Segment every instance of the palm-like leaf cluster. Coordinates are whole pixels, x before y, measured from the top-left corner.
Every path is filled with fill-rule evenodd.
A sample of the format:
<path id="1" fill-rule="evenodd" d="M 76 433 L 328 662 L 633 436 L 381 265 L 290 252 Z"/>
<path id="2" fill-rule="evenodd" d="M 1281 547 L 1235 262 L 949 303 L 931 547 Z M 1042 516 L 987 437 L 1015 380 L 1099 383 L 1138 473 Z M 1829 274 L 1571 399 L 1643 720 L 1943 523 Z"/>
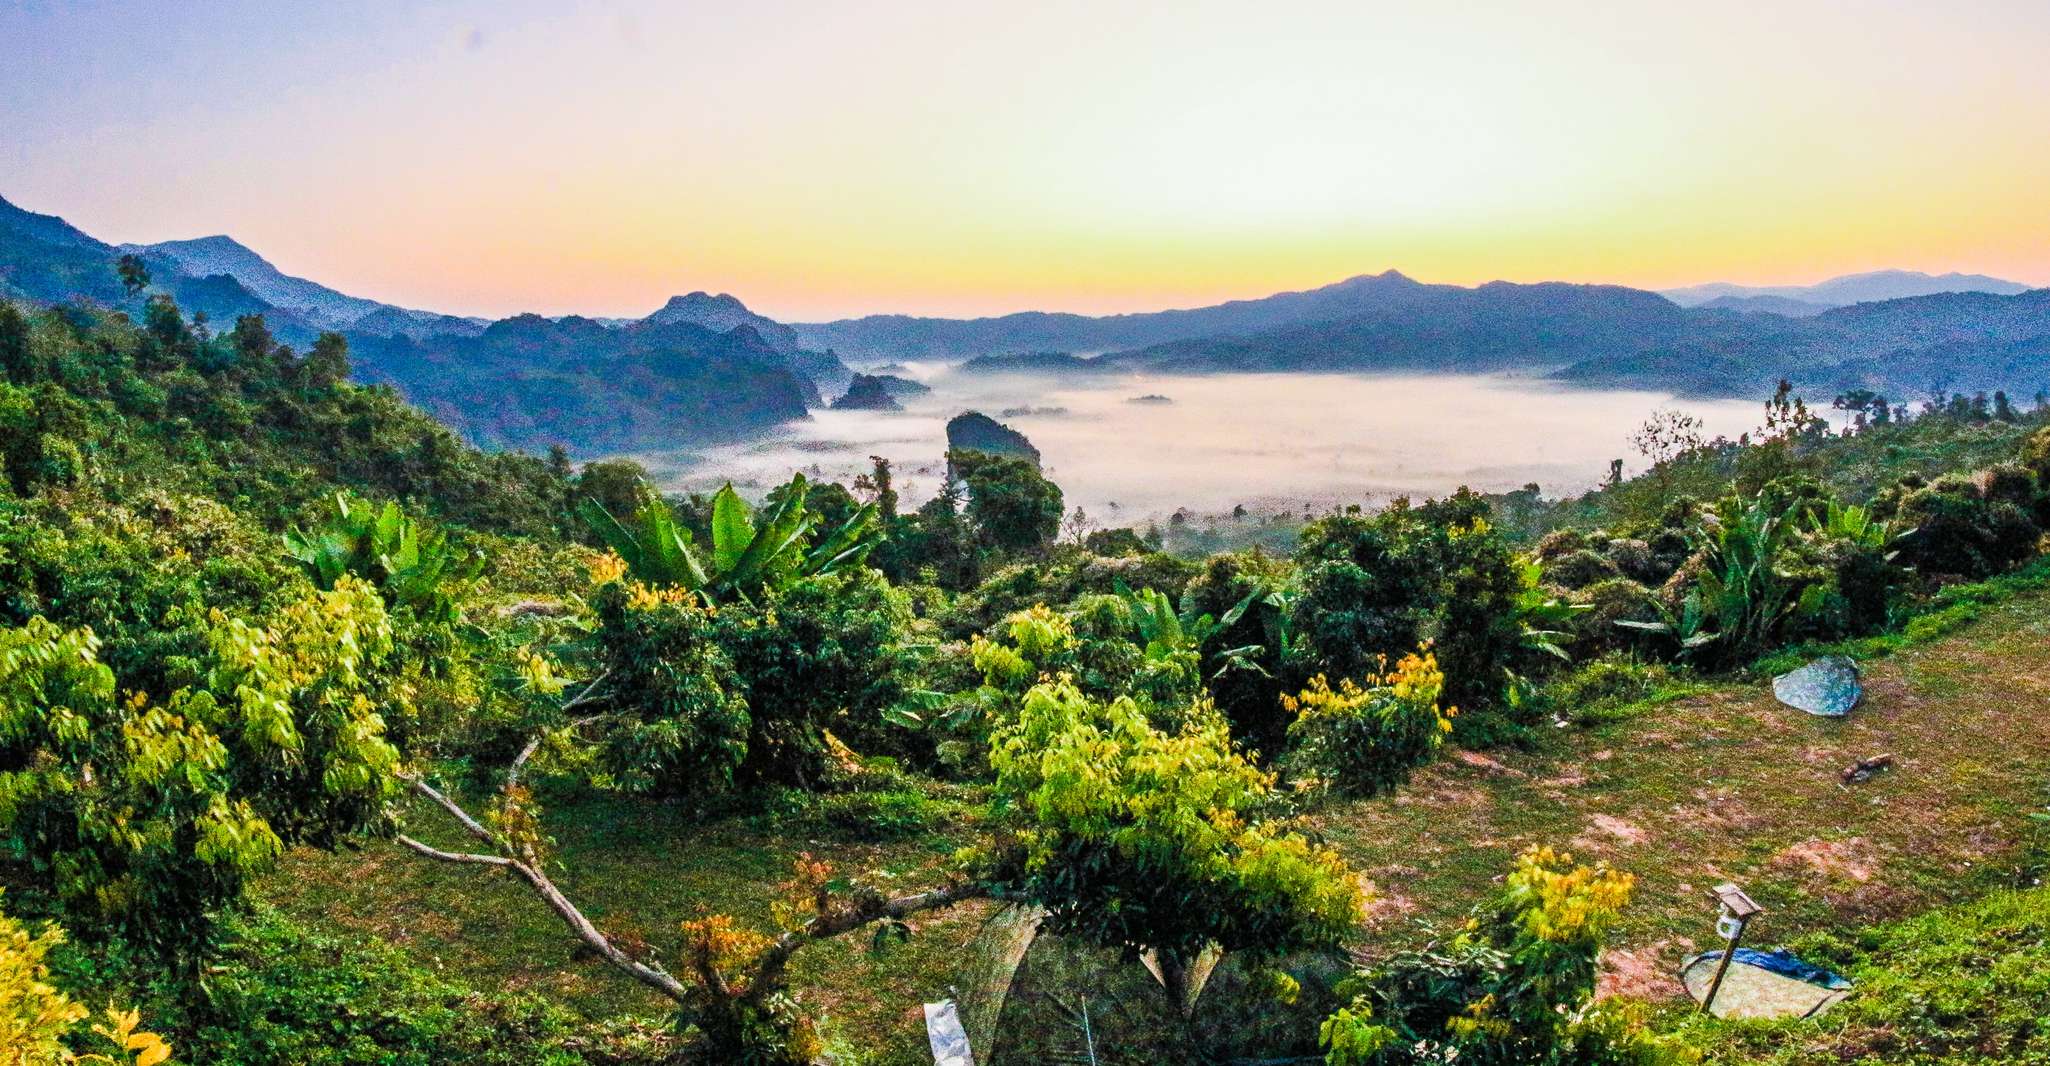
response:
<path id="1" fill-rule="evenodd" d="M 1658 622 L 1617 622 L 1622 626 L 1666 633 L 1678 639 L 1684 652 L 1715 644 L 1721 657 L 1731 660 L 1758 653 L 1771 645 L 1780 629 L 1799 604 L 1800 581 L 1782 570 L 1782 561 L 1795 534 L 1794 515 L 1800 504 L 1781 509 L 1763 495 L 1751 500 L 1725 499 L 1717 508 L 1714 520 L 1701 523 L 1690 537 L 1702 564 L 1698 579 L 1676 611 L 1660 607 L 1665 619 Z"/>
<path id="2" fill-rule="evenodd" d="M 1200 652 L 1213 636 L 1237 623 L 1249 608 L 1267 592 L 1264 587 L 1256 588 L 1219 618 L 1192 610 L 1178 611 L 1168 596 L 1156 589 L 1148 588 L 1133 592 L 1120 581 L 1115 588 L 1129 605 L 1136 631 L 1149 659 L 1161 659 L 1180 652 Z M 1219 672 L 1234 668 L 1260 669 L 1250 660 L 1264 649 L 1256 644 L 1219 651 L 1216 656 L 1224 663 Z"/>
<path id="3" fill-rule="evenodd" d="M 313 529 L 294 529 L 284 535 L 286 554 L 301 565 L 319 588 L 331 590 L 343 575 L 353 575 L 373 585 L 391 609 L 408 608 L 423 621 L 460 621 L 460 608 L 451 590 L 475 578 L 484 565 L 482 556 L 450 546 L 441 532 L 423 529 L 392 500 L 380 509 L 338 493 L 333 499 L 335 511 Z"/>
<path id="4" fill-rule="evenodd" d="M 1517 564 L 1519 587 L 1514 609 L 1523 648 L 1570 662 L 1572 657 L 1563 646 L 1572 640 L 1571 624 L 1574 617 L 1591 609 L 1590 605 L 1574 604 L 1548 590 L 1543 581 L 1542 563 L 1534 557 L 1525 557 Z"/>
<path id="5" fill-rule="evenodd" d="M 1846 542 L 1856 547 L 1877 550 L 1888 548 L 1899 537 L 1888 522 L 1874 518 L 1868 508 L 1855 505 L 1844 505 L 1832 499 L 1824 512 L 1810 515 L 1810 526 L 1813 531 L 1826 539 Z"/>
<path id="6" fill-rule="evenodd" d="M 625 561 L 630 575 L 646 584 L 687 589 L 711 604 L 731 599 L 747 601 L 806 577 L 821 576 L 861 564 L 882 538 L 873 503 L 862 507 L 840 525 L 814 540 L 810 538 L 821 518 L 805 506 L 809 485 L 800 473 L 776 503 L 758 516 L 728 483 L 713 497 L 709 554 L 660 497 L 652 497 L 625 523 L 594 500 L 585 499 L 579 511 L 596 534 Z"/>

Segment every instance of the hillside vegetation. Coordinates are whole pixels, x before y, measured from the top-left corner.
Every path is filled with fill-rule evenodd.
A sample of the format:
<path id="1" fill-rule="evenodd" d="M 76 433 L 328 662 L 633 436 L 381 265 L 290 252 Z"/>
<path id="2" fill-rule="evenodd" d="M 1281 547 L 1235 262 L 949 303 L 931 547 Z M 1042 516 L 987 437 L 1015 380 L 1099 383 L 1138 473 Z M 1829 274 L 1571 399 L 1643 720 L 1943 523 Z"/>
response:
<path id="1" fill-rule="evenodd" d="M 884 460 L 847 486 L 793 477 L 764 496 L 658 496 L 630 463 L 478 452 L 385 388 L 350 385 L 345 337 L 287 347 L 254 315 L 213 334 L 158 293 L 135 321 L 123 312 L 0 306 L 0 903 L 23 930 L 0 947 L 43 999 L 121 1005 L 108 1025 L 128 1062 L 287 1063 L 917 1062 L 919 1004 L 963 980 L 985 918 L 1030 907 L 1042 931 L 1005 1002 L 971 1001 L 986 1061 L 1684 1063 L 1739 1046 L 1784 1058 L 1813 1030 L 1750 1031 L 1681 1017 L 1664 974 L 1710 923 L 1704 887 L 1735 876 L 1766 904 L 1772 937 L 1809 937 L 1844 967 L 1952 957 L 1993 936 L 2025 876 L 2049 750 L 2024 701 L 2043 669 L 2050 442 L 2042 414 L 1963 397 L 1835 433 L 1784 388 L 1746 440 L 1704 443 L 1664 415 L 1646 429 L 1652 471 L 1572 502 L 1460 493 L 1315 517 L 1285 555 L 1247 549 L 1194 560 L 1154 551 L 1139 531 L 1070 525 L 1061 491 L 1029 457 L 953 448 L 943 493 L 905 511 Z M 1822 646 L 1871 659 L 1868 703 L 1846 722 L 1815 720 L 1772 702 L 1760 678 Z M 2024 983 L 1961 985 L 1941 1046 L 2031 1062 L 2027 1031 L 1990 1002 Z M 1877 979 L 1842 1048 L 1883 1054 L 1914 989 Z M 110 1038 L 66 1005 L 39 1014 L 43 1046 L 106 1054 Z M 1858 786 L 1839 783 L 1844 765 L 1887 752 L 1896 768 Z"/>

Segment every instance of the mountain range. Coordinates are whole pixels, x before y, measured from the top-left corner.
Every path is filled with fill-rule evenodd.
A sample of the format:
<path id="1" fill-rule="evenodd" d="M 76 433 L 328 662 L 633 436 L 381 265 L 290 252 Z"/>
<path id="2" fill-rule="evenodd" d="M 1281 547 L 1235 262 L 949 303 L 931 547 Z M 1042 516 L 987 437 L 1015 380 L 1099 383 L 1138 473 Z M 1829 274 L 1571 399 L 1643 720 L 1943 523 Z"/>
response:
<path id="1" fill-rule="evenodd" d="M 2028 285 L 1983 275 L 1955 273 L 1935 275 L 1914 271 L 1885 270 L 1839 276 L 1807 286 L 1750 286 L 1728 283 L 1713 283 L 1660 291 L 1662 295 L 1684 307 L 1717 306 L 1740 310 L 1765 310 L 1777 313 L 1808 314 L 1807 305 L 1818 309 L 1947 293 L 1974 292 L 2015 295 L 2028 290 Z M 1789 304 L 1744 302 L 1763 298 L 1778 301 L 1793 301 Z"/>
<path id="2" fill-rule="evenodd" d="M 285 274 L 255 252 L 226 235 L 145 245 L 125 244 L 117 246 L 116 252 L 138 254 L 155 275 L 229 276 L 241 283 L 246 289 L 274 307 L 293 312 L 310 325 L 329 330 L 351 329 L 376 334 L 426 336 L 438 333 L 473 335 L 482 331 L 488 321 L 407 309 L 360 297 L 349 296 L 319 283 Z"/>
<path id="3" fill-rule="evenodd" d="M 323 330 L 343 332 L 359 379 L 389 384 L 483 445 L 535 449 L 558 443 L 584 455 L 749 438 L 805 414 L 848 389 L 854 370 L 905 360 L 962 361 L 962 372 L 1064 374 L 1104 372 L 1512 372 L 1586 386 L 1633 387 L 1700 395 L 1757 397 L 1784 375 L 1815 397 L 1862 386 L 1902 400 L 1941 389 L 2037 391 L 2050 384 L 2050 292 L 1980 275 L 1880 271 L 1796 287 L 1699 286 L 1661 293 L 1610 285 L 1488 283 L 1472 288 L 1419 282 L 1392 270 L 1322 287 L 1191 309 L 1105 316 L 1031 312 L 970 320 L 881 315 L 823 323 L 785 324 L 755 313 L 734 295 L 693 292 L 675 297 L 641 320 L 521 315 L 495 322 L 396 307 L 286 274 L 229 236 L 115 247 L 55 218 L 0 202 L 0 297 L 46 303 L 89 302 L 138 313 L 141 301 L 123 290 L 112 264 L 124 251 L 144 258 L 157 291 L 224 328 L 239 314 L 263 314 L 278 338 L 302 346 Z"/>
<path id="4" fill-rule="evenodd" d="M 346 294 L 316 282 L 285 274 L 252 250 L 226 236 L 144 245 L 113 245 L 90 236 L 56 216 L 31 213 L 0 198 L 0 298 L 50 304 L 82 301 L 139 315 L 146 295 L 169 294 L 186 313 L 226 329 L 241 315 L 260 314 L 278 339 L 303 348 L 327 330 L 346 337 L 356 378 L 389 385 L 481 445 L 539 450 L 558 444 L 585 455 L 750 438 L 825 404 L 821 388 L 842 389 L 852 372 L 831 354 L 798 349 L 791 329 L 750 313 L 731 296 L 681 296 L 645 320 L 610 323 L 572 316 L 554 320 L 527 314 L 496 322 L 404 308 Z M 126 293 L 113 267 L 122 254 L 135 254 L 147 265 L 153 282 L 144 297 Z"/>

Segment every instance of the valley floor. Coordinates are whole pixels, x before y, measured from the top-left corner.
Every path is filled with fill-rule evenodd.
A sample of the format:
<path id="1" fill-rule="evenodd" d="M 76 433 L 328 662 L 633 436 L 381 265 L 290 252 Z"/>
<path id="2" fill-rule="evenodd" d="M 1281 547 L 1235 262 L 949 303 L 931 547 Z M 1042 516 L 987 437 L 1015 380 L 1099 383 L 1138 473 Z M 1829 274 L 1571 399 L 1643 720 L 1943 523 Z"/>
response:
<path id="1" fill-rule="evenodd" d="M 1767 909 L 1752 929 L 1761 946 L 1898 918 L 2014 883 L 2031 810 L 2041 810 L 2050 773 L 2050 593 L 2032 592 L 1993 608 L 1958 633 L 1867 664 L 1865 700 L 1847 721 L 1817 719 L 1776 703 L 1764 683 L 1729 684 L 1592 729 L 1559 730 L 1534 752 L 1451 753 L 1391 797 L 1327 808 L 1316 821 L 1344 856 L 1377 883 L 1369 954 L 1416 941 L 1419 919 L 1450 920 L 1484 895 L 1518 850 L 1543 842 L 1635 872 L 1639 890 L 1606 961 L 1605 989 L 1656 1000 L 1682 995 L 1672 975 L 1681 958 L 1713 941 L 1712 884 L 1734 879 Z M 591 960 L 579 960 L 551 914 L 514 884 L 378 846 L 358 855 L 298 855 L 264 895 L 306 920 L 393 940 L 484 988 L 531 988 L 591 1013 L 657 1010 L 659 1003 Z M 632 931 L 656 946 L 673 943 L 677 921 L 714 909 L 767 921 L 769 901 L 797 853 L 812 852 L 848 870 L 886 870 L 908 887 L 944 861 L 970 830 L 888 845 L 847 844 L 773 833 L 741 821 L 693 826 L 664 807 L 562 807 L 551 818 L 571 891 L 610 929 Z M 892 1062 L 925 1062 L 918 1003 L 942 995 L 983 911 L 967 908 L 922 923 L 911 942 L 874 956 L 864 943 L 837 943 L 799 957 L 798 982 L 846 1040 Z M 1843 768 L 1880 753 L 1893 755 L 1894 767 L 1859 785 L 1840 782 Z"/>

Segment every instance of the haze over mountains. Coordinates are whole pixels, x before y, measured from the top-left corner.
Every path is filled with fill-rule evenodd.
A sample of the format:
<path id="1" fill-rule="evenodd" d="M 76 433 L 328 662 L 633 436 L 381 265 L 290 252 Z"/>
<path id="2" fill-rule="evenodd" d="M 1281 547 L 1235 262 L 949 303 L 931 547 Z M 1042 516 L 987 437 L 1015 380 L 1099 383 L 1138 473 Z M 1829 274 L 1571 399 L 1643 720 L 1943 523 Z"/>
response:
<path id="1" fill-rule="evenodd" d="M 226 235 L 166 242 L 148 245 L 122 244 L 115 251 L 140 255 L 156 274 L 233 277 L 252 293 L 276 307 L 298 313 L 308 324 L 331 330 L 355 329 L 374 333 L 424 336 L 436 333 L 471 335 L 481 331 L 487 321 L 413 310 L 345 294 L 313 281 L 284 274 L 255 252 Z"/>
<path id="2" fill-rule="evenodd" d="M 2028 290 L 2030 286 L 1984 275 L 1956 273 L 1937 275 L 1901 270 L 1883 270 L 1841 276 L 1807 286 L 1750 286 L 1721 282 L 1664 290 L 1660 294 L 1684 307 L 1719 306 L 1745 310 L 1782 310 L 1778 313 L 1815 313 L 1831 307 L 1948 293 L 1973 292 L 2015 295 Z"/>
<path id="3" fill-rule="evenodd" d="M 1418 282 L 1392 270 L 1318 288 L 1189 309 L 1106 316 L 1030 312 L 972 320 L 882 315 L 824 323 L 784 324 L 755 313 L 734 295 L 693 292 L 675 297 L 641 320 L 522 315 L 496 322 L 387 305 L 286 274 L 229 236 L 118 247 L 0 199 L 0 297 L 51 303 L 83 301 L 140 312 L 115 275 L 112 261 L 126 251 L 142 256 L 159 291 L 223 329 L 242 314 L 263 314 L 275 335 L 302 348 L 327 329 L 347 335 L 358 378 L 392 386 L 481 444 L 537 449 L 558 443 L 585 454 L 747 439 L 825 405 L 848 388 L 854 370 L 905 360 L 960 362 L 967 373 L 1507 372 L 1590 386 L 1643 388 L 1706 396 L 1760 397 L 1785 375 L 1817 400 L 1860 386 L 1903 400 L 1940 390 L 2006 389 L 2027 396 L 2050 385 L 2050 291 L 1977 275 L 1879 271 L 1794 287 L 1698 286 L 1661 293 L 1610 285 L 1492 283 L 1471 288 Z"/>

